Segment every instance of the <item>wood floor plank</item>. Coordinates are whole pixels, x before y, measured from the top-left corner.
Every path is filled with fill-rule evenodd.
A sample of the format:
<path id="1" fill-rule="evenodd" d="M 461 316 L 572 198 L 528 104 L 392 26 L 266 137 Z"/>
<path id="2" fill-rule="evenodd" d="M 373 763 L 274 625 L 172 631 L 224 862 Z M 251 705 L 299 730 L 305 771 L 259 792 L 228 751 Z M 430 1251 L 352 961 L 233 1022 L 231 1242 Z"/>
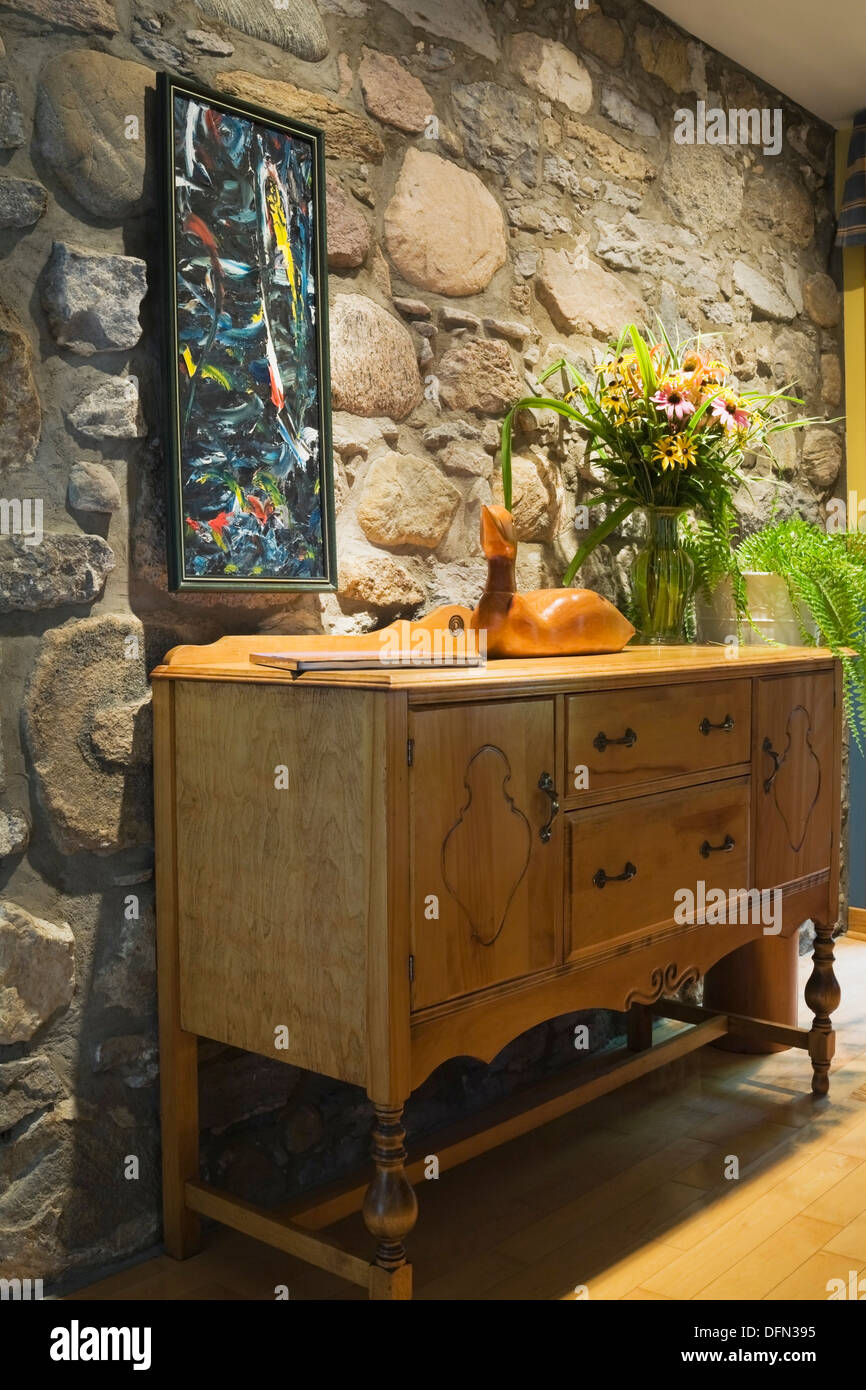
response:
<path id="1" fill-rule="evenodd" d="M 808 1259 L 817 1252 L 837 1233 L 839 1228 L 820 1220 L 816 1220 L 801 1214 L 776 1231 L 771 1238 L 754 1248 L 748 1256 L 738 1261 L 694 1296 L 699 1300 L 751 1300 L 763 1299 L 773 1287 L 792 1274 Z"/>

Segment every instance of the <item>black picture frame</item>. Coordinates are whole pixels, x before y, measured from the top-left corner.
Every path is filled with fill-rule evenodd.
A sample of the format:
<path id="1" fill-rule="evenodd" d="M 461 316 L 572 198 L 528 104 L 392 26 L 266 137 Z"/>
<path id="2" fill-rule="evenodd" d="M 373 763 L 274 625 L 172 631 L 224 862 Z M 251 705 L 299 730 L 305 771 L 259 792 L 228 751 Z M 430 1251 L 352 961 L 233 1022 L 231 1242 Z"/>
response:
<path id="1" fill-rule="evenodd" d="M 163 347 L 167 505 L 167 551 L 169 587 L 173 591 L 192 590 L 226 592 L 336 592 L 337 582 L 329 346 L 324 133 L 319 129 L 161 71 L 157 85 L 161 132 L 161 187 L 163 191 Z M 192 573 L 185 538 L 188 510 L 184 505 L 185 440 L 183 430 L 178 291 L 178 238 L 175 117 L 176 99 L 200 104 L 239 120 L 309 143 L 312 202 L 311 264 L 314 268 L 316 406 L 321 562 L 314 573 L 289 575 L 224 573 Z"/>

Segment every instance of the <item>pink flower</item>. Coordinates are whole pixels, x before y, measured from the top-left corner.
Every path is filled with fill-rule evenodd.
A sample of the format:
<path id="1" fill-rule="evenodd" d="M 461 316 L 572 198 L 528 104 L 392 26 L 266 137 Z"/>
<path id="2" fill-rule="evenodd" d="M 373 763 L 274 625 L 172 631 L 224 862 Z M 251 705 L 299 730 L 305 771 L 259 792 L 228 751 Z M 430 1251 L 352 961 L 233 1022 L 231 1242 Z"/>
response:
<path id="1" fill-rule="evenodd" d="M 749 417 L 747 412 L 736 397 L 731 395 L 723 395 L 716 398 L 711 406 L 713 417 L 729 432 L 748 427 Z"/>
<path id="2" fill-rule="evenodd" d="M 669 381 L 662 384 L 658 391 L 651 399 L 666 415 L 669 422 L 676 420 L 680 422 L 695 412 L 695 406 L 688 397 L 682 385 L 675 381 Z"/>

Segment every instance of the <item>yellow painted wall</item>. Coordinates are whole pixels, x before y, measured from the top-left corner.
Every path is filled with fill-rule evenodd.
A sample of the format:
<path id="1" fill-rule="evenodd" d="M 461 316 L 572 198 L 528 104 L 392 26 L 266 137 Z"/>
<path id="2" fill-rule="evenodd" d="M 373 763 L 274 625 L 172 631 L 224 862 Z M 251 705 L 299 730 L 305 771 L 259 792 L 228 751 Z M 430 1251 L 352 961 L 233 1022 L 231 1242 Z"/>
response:
<path id="1" fill-rule="evenodd" d="M 866 246 L 857 246 L 843 249 L 845 389 L 847 480 L 848 493 L 855 492 L 860 502 L 866 500 Z M 837 206 L 841 203 L 850 134 L 850 128 L 836 132 L 836 186 Z M 857 517 L 849 515 L 849 528 L 857 529 Z"/>

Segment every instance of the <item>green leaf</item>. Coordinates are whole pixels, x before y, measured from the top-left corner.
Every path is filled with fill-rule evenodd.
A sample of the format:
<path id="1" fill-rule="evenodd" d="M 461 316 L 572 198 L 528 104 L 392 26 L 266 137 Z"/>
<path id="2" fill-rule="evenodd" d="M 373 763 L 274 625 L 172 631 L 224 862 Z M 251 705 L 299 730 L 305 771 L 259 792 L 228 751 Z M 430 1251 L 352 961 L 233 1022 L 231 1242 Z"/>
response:
<path id="1" fill-rule="evenodd" d="M 628 329 L 638 361 L 647 398 L 657 390 L 657 381 L 651 358 L 645 342 L 636 325 L 631 324 Z"/>
<path id="2" fill-rule="evenodd" d="M 580 547 L 570 563 L 562 581 L 563 588 L 570 586 L 578 570 L 598 545 L 623 521 L 636 509 L 637 503 L 629 501 L 623 503 L 600 524 Z"/>

